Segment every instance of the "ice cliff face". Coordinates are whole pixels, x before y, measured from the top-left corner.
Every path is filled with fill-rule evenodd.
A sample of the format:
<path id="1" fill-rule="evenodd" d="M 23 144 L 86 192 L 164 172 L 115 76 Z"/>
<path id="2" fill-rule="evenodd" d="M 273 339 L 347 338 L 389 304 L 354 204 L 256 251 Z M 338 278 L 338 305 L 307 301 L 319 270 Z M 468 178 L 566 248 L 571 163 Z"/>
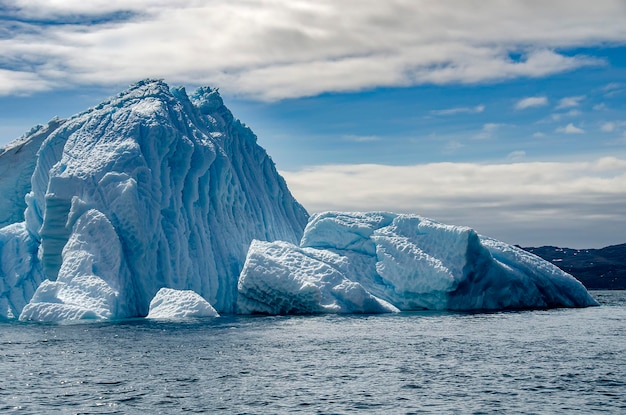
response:
<path id="1" fill-rule="evenodd" d="M 312 216 L 299 246 L 285 242 L 253 242 L 238 284 L 239 293 L 238 308 L 241 313 L 287 314 L 316 313 L 374 313 L 404 310 L 490 310 L 589 306 L 597 304 L 580 282 L 551 264 L 522 250 L 492 239 L 478 236 L 471 228 L 445 225 L 414 215 L 379 212 L 357 213 L 328 212 Z"/>
<path id="2" fill-rule="evenodd" d="M 203 87 L 188 97 L 184 89 L 171 89 L 164 82 L 147 80 L 139 83 L 109 101 L 67 120 L 55 120 L 46 127 L 39 127 L 6 148 L 0 155 L 0 172 L 9 172 L 0 179 L 2 195 L 0 226 L 13 224 L 0 229 L 0 316 L 42 320 L 89 318 L 118 318 L 147 315 L 150 302 L 161 287 L 191 291 L 200 295 L 220 312 L 235 312 L 237 282 L 249 245 L 253 239 L 298 242 L 308 218 L 306 211 L 294 200 L 271 160 L 257 143 L 254 134 L 231 115 L 216 90 Z"/>

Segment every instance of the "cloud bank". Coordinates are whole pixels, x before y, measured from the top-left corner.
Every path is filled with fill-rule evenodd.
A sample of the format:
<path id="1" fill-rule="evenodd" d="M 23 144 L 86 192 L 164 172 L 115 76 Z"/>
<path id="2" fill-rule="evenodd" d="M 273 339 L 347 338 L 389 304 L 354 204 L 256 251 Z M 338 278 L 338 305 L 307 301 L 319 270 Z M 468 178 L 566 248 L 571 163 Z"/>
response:
<path id="1" fill-rule="evenodd" d="M 521 77 L 541 77 L 586 66 L 604 64 L 600 60 L 580 54 L 573 55 L 559 52 L 567 48 L 626 41 L 626 4 L 622 0 L 526 2 L 502 2 L 495 0 L 472 2 L 429 0 L 399 0 L 379 2 L 315 0 L 237 0 L 204 2 L 198 0 L 158 1 L 84 0 L 47 1 L 41 0 L 18 0 L 0 7 L 3 17 L 0 35 L 0 94 L 15 94 L 75 86 L 129 83 L 145 77 L 155 77 L 188 84 L 211 84 L 241 95 L 264 100 L 272 100 L 385 86 L 489 82 Z"/>
<path id="2" fill-rule="evenodd" d="M 623 211 L 626 204 L 626 160 L 608 157 L 591 162 L 536 162 L 486 165 L 465 163 L 441 163 L 407 166 L 367 165 L 335 165 L 311 167 L 302 170 L 281 172 L 295 197 L 311 212 L 330 210 L 384 210 L 416 213 L 447 223 L 471 226 L 480 233 L 498 238 L 510 243 L 528 246 L 553 245 L 580 248 L 600 247 L 624 242 L 626 230 L 626 216 Z"/>

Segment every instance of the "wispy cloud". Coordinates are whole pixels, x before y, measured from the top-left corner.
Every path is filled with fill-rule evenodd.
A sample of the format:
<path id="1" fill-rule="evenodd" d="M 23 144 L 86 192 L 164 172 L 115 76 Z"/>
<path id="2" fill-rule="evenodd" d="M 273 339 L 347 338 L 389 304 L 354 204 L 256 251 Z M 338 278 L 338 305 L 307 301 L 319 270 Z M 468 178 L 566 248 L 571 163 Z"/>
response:
<path id="1" fill-rule="evenodd" d="M 625 85 L 620 83 L 613 82 L 608 84 L 601 88 L 601 90 L 607 98 L 608 97 L 612 97 L 626 90 L 626 86 Z"/>
<path id="2" fill-rule="evenodd" d="M 603 122 L 600 126 L 600 130 L 603 132 L 608 133 L 612 133 L 620 130 L 626 128 L 626 121 L 610 121 L 606 122 Z M 623 132 L 626 133 L 626 131 Z"/>
<path id="3" fill-rule="evenodd" d="M 615 131 L 616 127 L 616 123 L 614 122 L 605 122 L 600 126 L 601 131 L 609 133 Z"/>
<path id="4" fill-rule="evenodd" d="M 604 158 L 591 162 L 550 163 L 522 162 L 510 164 L 494 164 L 442 163 L 406 166 L 366 165 L 339 165 L 311 167 L 300 171 L 282 172 L 295 196 L 311 213 L 326 210 L 386 210 L 417 213 L 445 222 L 472 226 L 481 233 L 499 238 L 509 242 L 529 245 L 554 244 L 562 246 L 589 247 L 623 242 L 623 231 L 626 227 L 626 216 L 622 213 L 626 202 L 626 159 Z M 512 157 L 524 156 L 522 151 L 510 153 Z"/>
<path id="5" fill-rule="evenodd" d="M 573 123 L 569 123 L 564 127 L 560 127 L 556 129 L 556 132 L 560 133 L 571 134 L 581 134 L 585 132 L 582 128 L 576 127 Z"/>
<path id="6" fill-rule="evenodd" d="M 507 155 L 507 160 L 512 161 L 518 161 L 523 160 L 526 156 L 526 152 L 523 150 L 517 150 L 512 152 Z"/>
<path id="7" fill-rule="evenodd" d="M 519 110 L 525 109 L 527 108 L 544 106 L 548 105 L 548 98 L 545 96 L 537 96 L 533 97 L 527 97 L 520 100 L 515 104 L 515 108 Z"/>
<path id="8" fill-rule="evenodd" d="M 465 113 L 466 114 L 475 114 L 482 113 L 485 109 L 485 105 L 478 105 L 474 107 L 459 107 L 451 108 L 447 109 L 435 110 L 430 111 L 430 114 L 443 116 L 461 114 Z"/>
<path id="9" fill-rule="evenodd" d="M 562 109 L 576 107 L 580 105 L 581 101 L 585 99 L 587 97 L 583 96 L 573 96 L 571 97 L 566 97 L 561 99 L 558 104 L 556 108 L 557 110 Z"/>
<path id="10" fill-rule="evenodd" d="M 569 117 L 577 117 L 582 115 L 582 111 L 575 109 L 568 110 L 570 111 L 559 113 L 555 113 L 551 115 L 551 119 L 554 121 L 558 121 L 564 118 Z"/>
<path id="11" fill-rule="evenodd" d="M 466 146 L 460 142 L 456 140 L 452 140 L 447 143 L 446 144 L 444 148 L 444 153 L 449 154 L 454 153 L 460 150 Z"/>
<path id="12" fill-rule="evenodd" d="M 623 86 L 622 84 L 614 82 L 608 84 L 601 88 L 605 92 L 615 91 L 614 90 L 622 88 Z"/>
<path id="13" fill-rule="evenodd" d="M 484 124 L 481 130 L 476 136 L 476 138 L 481 139 L 486 139 L 491 138 L 496 131 L 502 126 L 502 124 L 494 123 L 488 123 Z"/>
<path id="14" fill-rule="evenodd" d="M 379 141 L 382 139 L 378 136 L 372 135 L 346 135 L 342 138 L 347 141 L 362 143 L 360 142 L 372 142 Z"/>
<path id="15" fill-rule="evenodd" d="M 18 0 L 5 10 L 4 22 L 11 26 L 11 30 L 0 29 L 0 66 L 5 72 L 0 95 L 79 85 L 125 84 L 147 77 L 165 78 L 171 82 L 216 85 L 235 93 L 258 99 L 269 100 L 388 86 L 401 86 L 424 84 L 477 83 L 525 77 L 537 78 L 606 62 L 590 56 L 560 54 L 558 48 L 606 42 L 623 42 L 626 38 L 623 22 L 626 12 L 620 2 L 602 1 L 591 3 L 554 0 L 548 4 L 520 3 L 513 6 L 493 0 L 484 0 L 479 8 L 469 3 L 446 0 L 435 2 L 400 0 L 392 2 L 316 1 L 263 0 L 198 2 L 193 0 L 171 2 L 140 0 L 131 2 L 119 0 L 101 1 L 68 0 L 62 1 Z M 523 50 L 520 59 L 511 59 L 510 54 Z"/>

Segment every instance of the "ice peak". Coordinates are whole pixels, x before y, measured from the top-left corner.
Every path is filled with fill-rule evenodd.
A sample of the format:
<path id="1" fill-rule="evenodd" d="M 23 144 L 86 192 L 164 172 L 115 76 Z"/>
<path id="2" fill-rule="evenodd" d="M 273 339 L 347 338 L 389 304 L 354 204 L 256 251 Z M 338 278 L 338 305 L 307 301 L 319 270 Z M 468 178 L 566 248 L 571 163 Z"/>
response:
<path id="1" fill-rule="evenodd" d="M 120 93 L 117 97 L 133 97 L 138 98 L 160 96 L 170 96 L 170 86 L 161 79 L 151 79 L 147 78 L 133 84 L 126 90 Z"/>
<path id="2" fill-rule="evenodd" d="M 198 88 L 191 96 L 191 100 L 201 113 L 205 114 L 209 114 L 217 111 L 224 107 L 223 99 L 220 96 L 218 88 L 212 88 L 207 86 Z"/>

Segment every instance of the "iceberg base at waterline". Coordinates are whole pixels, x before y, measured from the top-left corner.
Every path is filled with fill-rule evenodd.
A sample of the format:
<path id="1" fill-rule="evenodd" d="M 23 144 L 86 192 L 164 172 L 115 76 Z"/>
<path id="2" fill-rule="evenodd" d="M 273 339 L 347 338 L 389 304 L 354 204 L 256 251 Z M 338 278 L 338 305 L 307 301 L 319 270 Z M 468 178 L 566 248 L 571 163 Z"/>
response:
<path id="1" fill-rule="evenodd" d="M 593 306 L 597 304 L 581 283 L 552 264 L 513 246 L 479 235 L 470 228 L 441 224 L 416 215 L 381 212 L 354 213 L 344 212 L 326 212 L 312 216 L 299 246 L 283 241 L 268 242 L 254 241 L 250 247 L 238 284 L 238 312 L 271 314 L 344 313 L 373 313 L 416 310 L 498 310 Z"/>
<path id="2" fill-rule="evenodd" d="M 387 313 L 422 310 L 484 311 L 596 306 L 596 302 L 580 282 L 554 265 L 518 248 L 478 234 L 470 228 L 442 224 L 416 215 L 385 212 L 325 212 L 313 216 L 306 228 L 300 246 L 284 241 L 252 241 L 238 281 L 237 313 L 270 315 L 334 313 Z M 58 297 L 59 282 L 44 281 L 19 317 L 25 320 L 64 320 L 110 318 L 106 304 L 116 296 L 97 276 L 83 276 L 62 289 L 65 297 Z M 147 318 L 170 319 L 219 316 L 210 303 L 194 291 L 161 288 L 151 301 Z M 79 257 L 81 251 L 69 245 L 68 251 Z"/>
<path id="3" fill-rule="evenodd" d="M 442 224 L 416 215 L 385 212 L 325 212 L 313 216 L 307 225 L 300 245 L 284 241 L 252 241 L 238 279 L 236 313 L 273 315 L 335 313 L 391 313 L 403 311 L 431 310 L 484 311 L 596 306 L 596 302 L 581 283 L 549 262 L 513 246 L 478 234 L 470 228 Z M 44 280 L 20 315 L 21 320 L 57 321 L 64 320 L 120 318 L 109 312 L 119 295 L 100 276 L 77 272 L 75 278 L 66 282 Z M 194 317 L 219 317 L 218 313 L 206 299 L 192 290 L 161 288 L 151 301 L 147 318 L 178 319 Z M 63 262 L 78 272 L 86 261 L 91 266 L 93 254 L 89 254 L 89 239 L 75 231 L 75 238 L 81 241 L 82 252 L 71 240 L 64 251 L 76 259 Z"/>

